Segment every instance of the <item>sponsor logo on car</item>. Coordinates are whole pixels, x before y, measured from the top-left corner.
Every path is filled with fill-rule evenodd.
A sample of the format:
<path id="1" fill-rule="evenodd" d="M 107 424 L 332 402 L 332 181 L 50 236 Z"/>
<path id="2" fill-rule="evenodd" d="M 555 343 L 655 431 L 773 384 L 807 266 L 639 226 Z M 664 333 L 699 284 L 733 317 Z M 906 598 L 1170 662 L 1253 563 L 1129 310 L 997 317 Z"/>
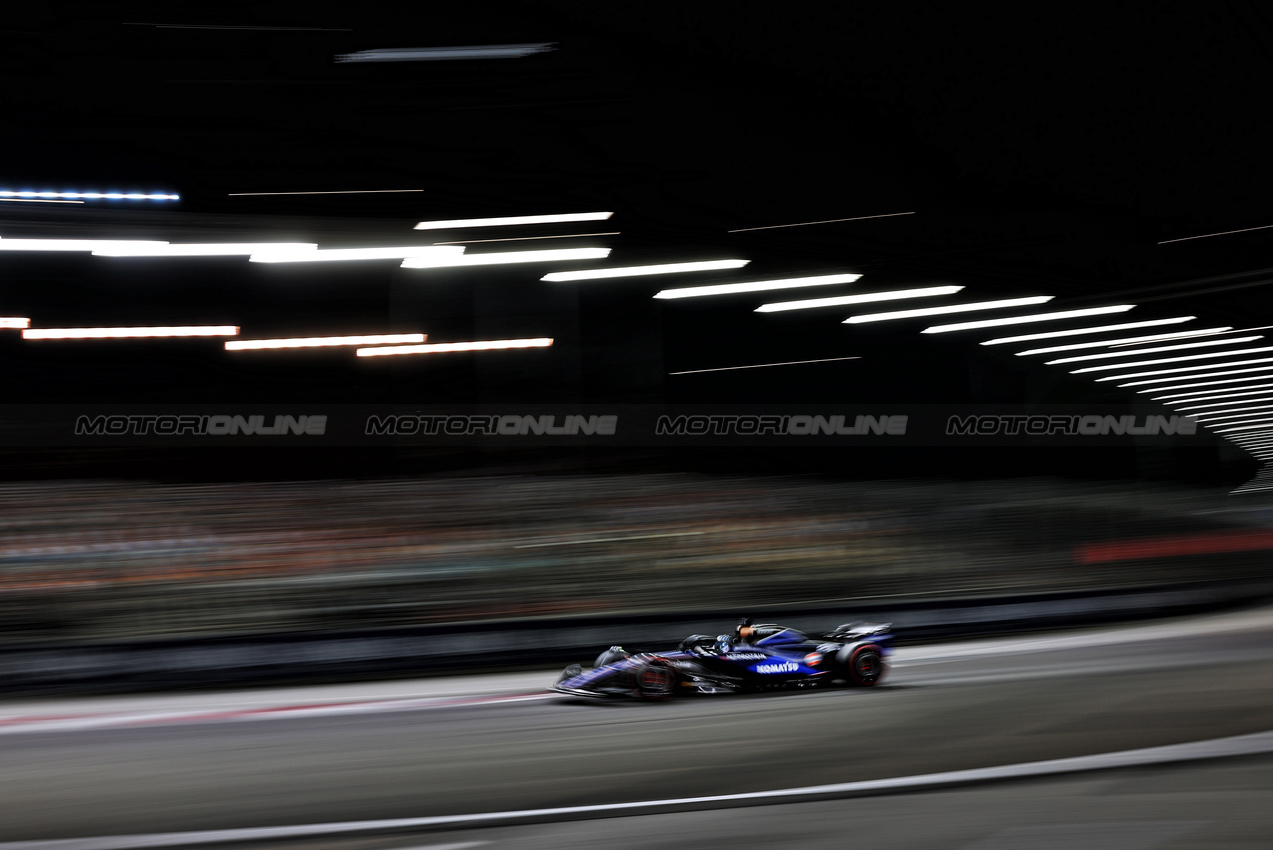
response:
<path id="1" fill-rule="evenodd" d="M 763 653 L 757 652 L 731 652 L 724 655 L 728 660 L 744 661 L 764 660 L 768 657 Z"/>
<path id="2" fill-rule="evenodd" d="M 752 668 L 755 672 L 767 674 L 784 673 L 793 673 L 799 671 L 800 665 L 795 662 L 785 661 L 757 665 Z"/>

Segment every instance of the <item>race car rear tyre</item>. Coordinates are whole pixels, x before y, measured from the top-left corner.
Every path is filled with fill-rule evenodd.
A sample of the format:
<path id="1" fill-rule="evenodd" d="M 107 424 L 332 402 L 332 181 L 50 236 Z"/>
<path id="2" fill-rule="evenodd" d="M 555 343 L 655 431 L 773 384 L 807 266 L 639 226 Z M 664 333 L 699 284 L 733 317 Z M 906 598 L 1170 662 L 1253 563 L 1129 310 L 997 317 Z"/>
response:
<path id="1" fill-rule="evenodd" d="M 679 681 L 679 677 L 671 664 L 660 659 L 654 659 L 643 664 L 635 673 L 636 689 L 639 696 L 644 699 L 651 700 L 666 700 L 675 696 Z"/>
<path id="2" fill-rule="evenodd" d="M 875 686 L 885 674 L 885 666 L 882 652 L 879 647 L 872 645 L 866 645 L 854 649 L 849 655 L 844 666 L 844 671 L 849 681 L 855 686 Z"/>

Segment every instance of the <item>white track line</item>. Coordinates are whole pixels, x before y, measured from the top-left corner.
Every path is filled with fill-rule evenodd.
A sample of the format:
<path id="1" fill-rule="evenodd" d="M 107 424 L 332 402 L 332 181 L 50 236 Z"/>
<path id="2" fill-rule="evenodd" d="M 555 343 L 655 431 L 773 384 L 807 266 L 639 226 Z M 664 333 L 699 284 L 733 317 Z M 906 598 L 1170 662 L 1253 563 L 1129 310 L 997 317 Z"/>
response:
<path id="1" fill-rule="evenodd" d="M 210 723 L 302 718 L 377 712 L 409 711 L 533 701 L 555 698 L 553 693 L 534 693 L 467 697 L 444 697 L 367 702 L 350 702 L 314 705 L 279 706 L 258 708 L 184 711 L 178 712 L 144 712 L 71 716 L 39 716 L 6 718 L 0 719 L 0 735 L 17 733 L 74 731 L 187 723 Z"/>
<path id="2" fill-rule="evenodd" d="M 1109 753 L 956 771 L 758 792 L 622 803 L 459 815 L 325 823 L 188 832 L 108 836 L 87 838 L 23 841 L 0 843 L 0 850 L 121 850 L 291 838 L 425 828 L 505 825 L 722 808 L 751 803 L 773 804 L 879 795 L 899 792 L 920 791 L 994 781 L 1257 754 L 1273 753 L 1273 730 L 1246 735 Z"/>

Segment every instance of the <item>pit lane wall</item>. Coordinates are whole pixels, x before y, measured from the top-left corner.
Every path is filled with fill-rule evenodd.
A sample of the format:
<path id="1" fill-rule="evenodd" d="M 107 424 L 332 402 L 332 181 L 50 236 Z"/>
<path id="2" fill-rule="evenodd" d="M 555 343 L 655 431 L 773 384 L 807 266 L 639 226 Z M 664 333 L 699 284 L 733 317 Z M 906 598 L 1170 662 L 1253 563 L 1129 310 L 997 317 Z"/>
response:
<path id="1" fill-rule="evenodd" d="M 537 619 L 344 632 L 33 645 L 0 650 L 0 696 L 53 692 L 94 692 L 386 677 L 586 662 L 610 645 L 619 644 L 633 651 L 665 649 L 692 633 L 714 634 L 732 629 L 740 611 Z M 1148 587 L 1091 594 L 1046 594 L 954 600 L 867 601 L 852 606 L 790 607 L 744 613 L 814 631 L 856 620 L 893 622 L 900 644 L 1101 624 L 1207 611 L 1273 598 L 1273 580 Z"/>

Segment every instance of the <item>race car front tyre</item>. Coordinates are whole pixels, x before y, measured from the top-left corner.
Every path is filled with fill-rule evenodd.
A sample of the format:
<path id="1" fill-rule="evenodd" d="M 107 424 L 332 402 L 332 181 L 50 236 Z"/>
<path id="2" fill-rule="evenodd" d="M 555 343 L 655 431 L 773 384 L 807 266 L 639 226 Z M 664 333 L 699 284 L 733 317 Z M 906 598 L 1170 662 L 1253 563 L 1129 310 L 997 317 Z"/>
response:
<path id="1" fill-rule="evenodd" d="M 668 662 L 658 659 L 654 659 L 643 664 L 635 673 L 636 687 L 637 693 L 641 698 L 649 700 L 666 700 L 675 696 L 679 681 L 676 671 Z"/>
<path id="2" fill-rule="evenodd" d="M 866 645 L 840 651 L 849 657 L 840 659 L 845 676 L 850 683 L 857 686 L 875 686 L 884 675 L 885 666 L 882 652 L 878 646 Z"/>

